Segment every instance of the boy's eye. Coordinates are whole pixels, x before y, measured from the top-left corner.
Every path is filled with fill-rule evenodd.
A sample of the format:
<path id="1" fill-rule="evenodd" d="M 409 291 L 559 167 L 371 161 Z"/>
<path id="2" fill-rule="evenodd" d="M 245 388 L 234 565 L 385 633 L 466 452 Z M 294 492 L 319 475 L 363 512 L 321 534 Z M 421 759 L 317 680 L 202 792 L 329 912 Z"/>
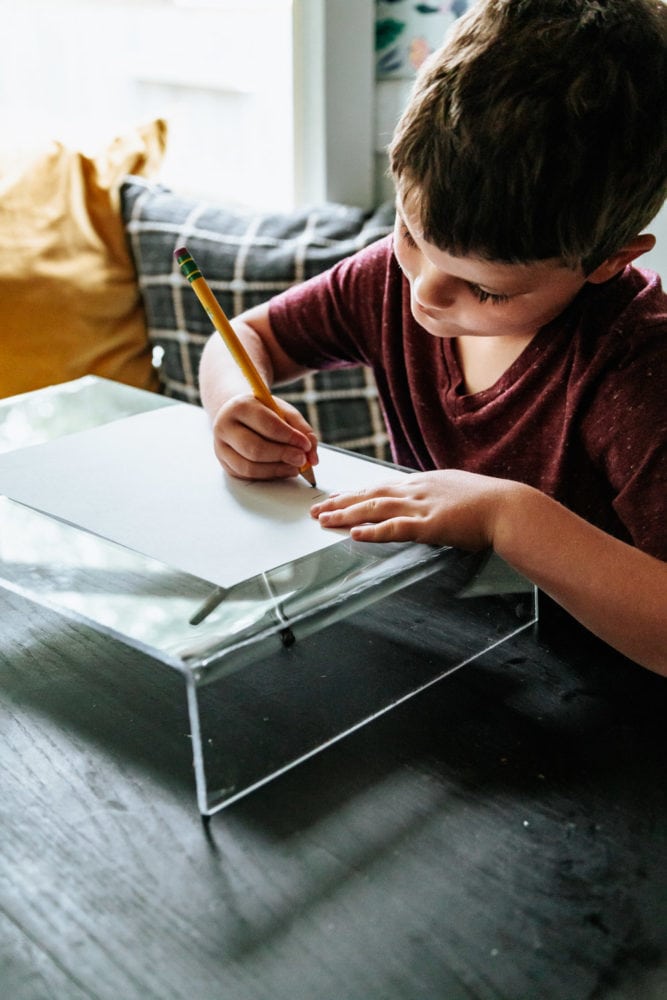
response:
<path id="1" fill-rule="evenodd" d="M 481 304 L 482 303 L 489 301 L 495 304 L 501 304 L 509 301 L 510 296 L 504 294 L 492 293 L 473 283 L 469 283 L 468 287 Z"/>
<path id="2" fill-rule="evenodd" d="M 510 295 L 489 292 L 477 284 L 469 282 L 467 286 L 480 303 L 484 303 L 488 301 L 494 304 L 503 304 L 510 300 Z M 401 236 L 404 243 L 411 249 L 417 249 L 418 246 L 412 235 L 406 225 L 402 224 L 400 228 Z"/>

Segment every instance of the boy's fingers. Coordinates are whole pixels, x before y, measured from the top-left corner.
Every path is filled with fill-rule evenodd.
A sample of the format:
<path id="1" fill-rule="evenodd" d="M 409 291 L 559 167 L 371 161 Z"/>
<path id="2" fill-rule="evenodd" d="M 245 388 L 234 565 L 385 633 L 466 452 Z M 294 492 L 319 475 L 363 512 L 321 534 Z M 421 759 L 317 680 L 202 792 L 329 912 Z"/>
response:
<path id="1" fill-rule="evenodd" d="M 229 448 L 220 450 L 218 458 L 225 471 L 237 478 L 255 480 L 265 480 L 294 477 L 298 475 L 303 462 L 295 464 L 281 461 L 254 461 L 245 457 L 237 452 Z"/>
<path id="2" fill-rule="evenodd" d="M 296 431 L 304 435 L 308 438 L 311 449 L 315 449 L 318 443 L 318 439 L 312 427 L 301 413 L 292 405 L 281 399 L 274 397 L 276 403 L 283 419 L 288 425 Z"/>
<path id="3" fill-rule="evenodd" d="M 370 509 L 375 509 L 379 501 L 393 498 L 389 491 L 391 487 L 374 487 L 351 492 L 339 493 L 333 493 L 311 507 L 311 512 L 315 517 L 324 512 L 348 509 L 356 505 L 368 504 Z"/>
<path id="4" fill-rule="evenodd" d="M 333 493 L 312 506 L 311 511 L 315 514 L 328 510 L 341 509 L 361 500 L 365 495 L 365 491 L 356 491 L 358 492 Z"/>
<path id="5" fill-rule="evenodd" d="M 326 507 L 311 512 L 323 525 L 346 527 L 362 523 L 378 523 L 387 521 L 400 515 L 405 512 L 405 504 L 401 501 L 392 497 L 381 496 L 368 498 L 355 502 L 339 506 Z"/>
<path id="6" fill-rule="evenodd" d="M 233 401 L 233 406 L 226 407 L 224 421 L 226 425 L 230 421 L 238 427 L 247 428 L 267 440 L 278 442 L 296 447 L 305 452 L 313 450 L 314 431 L 297 411 L 277 399 L 278 412 L 250 396 L 236 397 Z"/>

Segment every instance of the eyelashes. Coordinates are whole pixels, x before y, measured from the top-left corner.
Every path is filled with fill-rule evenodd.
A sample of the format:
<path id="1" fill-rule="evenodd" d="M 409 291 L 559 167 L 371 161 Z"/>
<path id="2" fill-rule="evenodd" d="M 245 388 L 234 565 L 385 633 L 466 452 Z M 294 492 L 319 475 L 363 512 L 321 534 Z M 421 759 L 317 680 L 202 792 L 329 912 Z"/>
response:
<path id="1" fill-rule="evenodd" d="M 493 293 L 472 282 L 465 282 L 466 286 L 475 298 L 482 304 L 488 302 L 497 305 L 503 304 L 510 301 L 510 296 L 505 294 Z M 401 239 L 409 249 L 418 249 L 418 246 L 408 228 L 403 223 L 400 228 Z"/>
<path id="2" fill-rule="evenodd" d="M 494 304 L 500 304 L 508 302 L 511 296 L 496 293 L 492 293 L 475 284 L 467 283 L 469 289 L 481 304 L 488 301 Z"/>

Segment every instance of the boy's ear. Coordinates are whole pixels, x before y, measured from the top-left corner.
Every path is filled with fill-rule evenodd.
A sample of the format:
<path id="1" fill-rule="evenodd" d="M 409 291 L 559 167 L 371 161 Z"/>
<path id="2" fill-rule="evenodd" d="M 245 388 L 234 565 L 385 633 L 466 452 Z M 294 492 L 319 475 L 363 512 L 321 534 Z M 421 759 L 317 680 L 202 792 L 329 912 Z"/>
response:
<path id="1" fill-rule="evenodd" d="M 655 246 L 656 240 L 653 235 L 647 233 L 638 235 L 609 257 L 591 273 L 587 277 L 587 281 L 594 283 L 601 283 L 605 282 L 621 271 L 630 263 L 641 255 L 650 251 Z"/>

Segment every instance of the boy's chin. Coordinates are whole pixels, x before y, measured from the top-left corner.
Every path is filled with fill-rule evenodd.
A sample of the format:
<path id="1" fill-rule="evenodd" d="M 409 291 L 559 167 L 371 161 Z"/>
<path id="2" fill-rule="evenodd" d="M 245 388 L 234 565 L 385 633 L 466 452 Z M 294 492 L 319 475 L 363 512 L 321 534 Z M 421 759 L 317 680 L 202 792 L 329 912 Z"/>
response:
<path id="1" fill-rule="evenodd" d="M 450 339 L 465 336 L 470 336 L 479 335 L 474 332 L 451 323 L 444 322 L 440 320 L 435 320 L 427 315 L 420 314 L 416 315 L 413 314 L 416 321 L 428 334 L 437 338 L 444 339 Z"/>

